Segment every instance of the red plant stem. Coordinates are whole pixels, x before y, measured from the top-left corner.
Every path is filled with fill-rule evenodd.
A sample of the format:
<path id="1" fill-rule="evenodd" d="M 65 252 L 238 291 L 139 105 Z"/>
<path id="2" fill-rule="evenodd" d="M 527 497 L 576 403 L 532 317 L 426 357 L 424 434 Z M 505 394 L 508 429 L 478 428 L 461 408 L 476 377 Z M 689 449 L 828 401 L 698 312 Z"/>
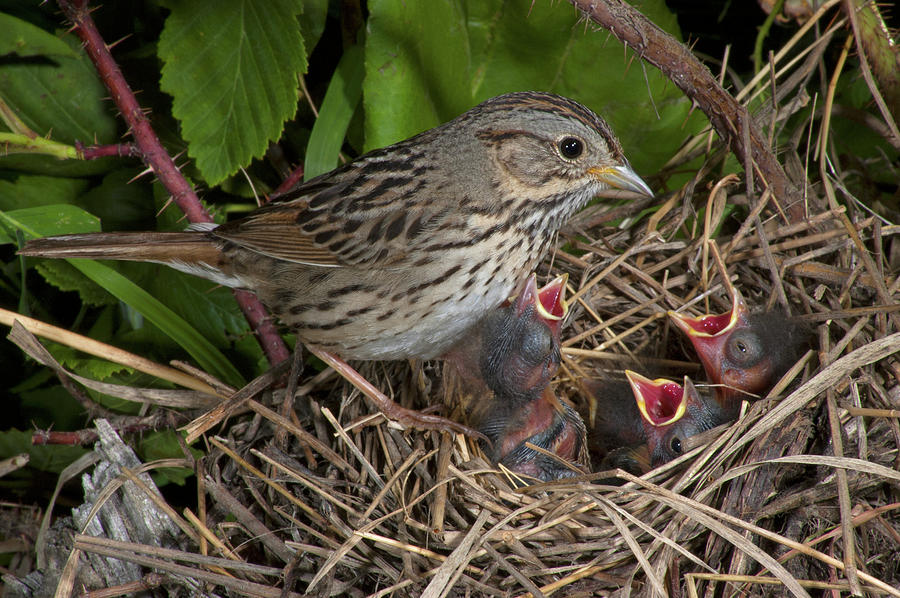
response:
<path id="1" fill-rule="evenodd" d="M 91 16 L 87 0 L 57 0 L 60 8 L 73 25 L 73 29 L 83 41 L 86 50 L 132 133 L 141 156 L 172 196 L 173 200 L 192 223 L 213 221 L 208 211 L 204 209 L 198 197 L 159 140 L 98 30 Z M 235 291 L 237 301 L 254 331 L 270 363 L 275 364 L 287 359 L 289 355 L 287 348 L 258 299 L 250 293 Z"/>
<path id="2" fill-rule="evenodd" d="M 273 196 L 276 197 L 287 192 L 303 180 L 304 172 L 304 166 L 301 164 L 291 171 L 291 172 L 274 191 Z"/>
<path id="3" fill-rule="evenodd" d="M 76 140 L 74 145 L 78 153 L 82 159 L 87 160 L 97 159 L 103 157 L 140 157 L 141 153 L 135 145 L 131 143 L 87 146 Z"/>
<path id="4" fill-rule="evenodd" d="M 745 107 L 736 101 L 719 83 L 706 66 L 699 62 L 689 49 L 653 23 L 637 10 L 621 0 L 568 0 L 589 19 L 607 29 L 626 46 L 636 52 L 641 58 L 656 67 L 700 107 L 707 116 L 718 134 L 743 164 L 749 155 L 755 165 L 755 173 L 747 172 L 746 176 L 755 176 L 761 190 L 770 187 L 780 206 L 786 206 L 791 221 L 796 222 L 805 219 L 799 191 L 789 179 Z"/>
<path id="5" fill-rule="evenodd" d="M 97 430 L 92 428 L 73 431 L 34 430 L 32 437 L 32 445 L 58 445 L 81 446 L 96 442 L 99 437 Z M 113 427 L 118 434 L 131 434 L 159 429 L 158 422 L 151 422 L 145 423 L 140 422 Z"/>

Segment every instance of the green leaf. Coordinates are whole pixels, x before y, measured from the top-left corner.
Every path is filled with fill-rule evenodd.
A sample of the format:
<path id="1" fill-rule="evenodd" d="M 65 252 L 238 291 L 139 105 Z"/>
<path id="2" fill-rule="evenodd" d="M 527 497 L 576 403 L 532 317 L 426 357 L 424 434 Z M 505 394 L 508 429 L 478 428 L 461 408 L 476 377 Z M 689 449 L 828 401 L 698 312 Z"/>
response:
<path id="1" fill-rule="evenodd" d="M 86 355 L 75 348 L 57 343 L 45 343 L 48 349 L 61 366 L 74 373 L 98 381 L 105 381 L 118 374 L 126 373 L 131 374 L 135 371 L 124 365 L 96 357 Z M 111 382 L 119 383 L 118 377 Z"/>
<path id="2" fill-rule="evenodd" d="M 653 172 L 663 163 L 686 135 L 699 129 L 701 118 L 692 121 L 687 129 L 683 127 L 690 108 L 690 101 L 656 69 L 643 64 L 638 57 L 624 51 L 622 45 L 606 32 L 583 26 L 578 11 L 557 3 L 516 0 L 507 2 L 467 0 L 466 4 L 476 18 L 470 25 L 483 41 L 484 52 L 472 57 L 477 73 L 474 102 L 511 91 L 533 89 L 554 92 L 580 101 L 603 116 L 617 134 L 633 166 L 640 172 Z M 661 0 L 645 0 L 640 3 L 641 12 L 661 28 L 680 38 L 676 19 Z"/>
<path id="3" fill-rule="evenodd" d="M 32 431 L 24 431 L 13 429 L 0 431 L 0 459 L 4 459 L 20 453 L 26 453 L 31 457 L 27 467 L 39 470 L 59 473 L 68 465 L 87 452 L 86 448 L 78 447 L 57 445 L 43 446 L 32 444 Z M 60 392 L 66 392 L 60 388 Z"/>
<path id="4" fill-rule="evenodd" d="M 97 76 L 93 66 L 84 54 L 79 52 L 76 57 L 55 56 L 52 62 L 6 60 L 0 67 L 0 89 L 7 104 L 25 124 L 40 135 L 46 135 L 51 132 L 53 140 L 70 144 L 78 140 L 86 142 L 111 143 L 116 140 L 117 123 L 109 111 L 108 93 Z"/>
<path id="5" fill-rule="evenodd" d="M 47 282 L 63 291 L 74 291 L 78 293 L 82 302 L 88 305 L 97 306 L 115 304 L 116 300 L 106 291 L 85 277 L 73 266 L 65 261 L 59 260 L 41 260 L 34 264 L 35 268 Z"/>
<path id="6" fill-rule="evenodd" d="M 130 280 L 111 268 L 93 260 L 72 259 L 65 260 L 90 279 L 121 301 L 128 305 L 167 334 L 193 357 L 201 367 L 231 385 L 242 386 L 242 377 L 235 367 L 206 338 L 177 314 Z M 97 218 L 70 204 L 26 209 L 0 213 L 0 222 L 12 231 L 20 229 L 30 238 L 46 236 L 63 232 L 86 232 L 99 229 Z M 53 220 L 53 215 L 58 216 L 57 220 Z"/>
<path id="7" fill-rule="evenodd" d="M 350 46 L 344 53 L 330 82 L 309 139 L 304 167 L 304 178 L 308 180 L 318 175 L 332 170 L 336 165 L 345 134 L 360 98 L 364 74 L 363 49 L 358 46 Z"/>
<path id="8" fill-rule="evenodd" d="M 366 76 L 364 84 L 364 103 L 366 115 L 366 150 L 385 146 L 432 127 L 468 109 L 472 104 L 470 85 L 470 52 L 465 14 L 460 2 L 455 0 L 433 0 L 429 2 L 412 2 L 405 0 L 373 0 L 368 3 L 369 13 L 366 42 Z"/>
<path id="9" fill-rule="evenodd" d="M 122 301 L 130 306 L 166 333 L 190 354 L 201 367 L 229 384 L 240 387 L 243 380 L 236 368 L 202 335 L 181 317 L 144 290 L 111 268 L 91 260 L 73 260 L 68 261 L 85 275 Z"/>
<path id="10" fill-rule="evenodd" d="M 0 180 L 0 211 L 8 211 L 23 208 L 30 208 L 44 205 L 73 203 L 89 186 L 88 180 L 35 175 L 21 175 L 12 180 Z"/>
<path id="11" fill-rule="evenodd" d="M 230 344 L 228 335 L 249 334 L 249 326 L 238 308 L 230 289 L 220 286 L 201 278 L 187 275 L 169 268 L 159 268 L 145 286 L 146 290 L 176 312 L 193 326 L 201 335 L 218 348 L 227 348 Z"/>
<path id="12" fill-rule="evenodd" d="M 166 430 L 165 431 L 149 432 L 142 436 L 139 446 L 139 451 L 143 461 L 147 462 L 164 459 L 185 457 L 182 446 L 178 441 L 177 432 Z M 155 482 L 159 487 L 171 482 L 181 485 L 195 473 L 189 468 L 169 468 L 154 469 L 152 473 Z M 189 448 L 196 459 L 204 454 L 197 449 Z"/>
<path id="13" fill-rule="evenodd" d="M 280 136 L 283 123 L 295 114 L 298 97 L 298 76 L 306 71 L 307 65 L 304 44 L 297 18 L 303 9 L 301 0 L 273 0 L 266 2 L 247 0 L 224 0 L 220 2 L 197 2 L 190 0 L 174 0 L 168 3 L 171 11 L 159 40 L 158 55 L 163 61 L 161 88 L 173 97 L 173 113 L 180 123 L 190 154 L 210 185 L 219 183 L 255 157 L 262 156 L 269 143 Z"/>
<path id="14" fill-rule="evenodd" d="M 15 230 L 21 230 L 31 237 L 38 237 L 73 233 L 100 232 L 100 223 L 98 218 L 73 205 L 65 204 L 35 207 L 9 211 L 0 211 L 0 243 L 16 243 Z"/>
<path id="15" fill-rule="evenodd" d="M 583 26 L 575 9 L 557 2 L 526 0 L 442 0 L 428 4 L 390 0 L 369 2 L 370 14 L 366 50 L 366 79 L 364 85 L 367 149 L 392 143 L 452 118 L 481 101 L 508 92 L 526 90 L 551 91 L 580 101 L 606 118 L 617 133 L 631 162 L 639 172 L 653 172 L 664 162 L 687 135 L 699 130 L 705 119 L 699 114 L 689 119 L 690 102 L 655 69 L 645 66 L 607 33 Z M 677 22 L 662 0 L 645 0 L 640 5 L 641 11 L 658 25 L 678 36 Z"/>
<path id="16" fill-rule="evenodd" d="M 27 22 L 7 14 L 0 13 L 0 29 L 4 34 L 0 39 L 0 55 L 15 54 L 22 57 L 48 55 L 56 55 L 73 58 L 78 54 L 64 42 L 55 36 Z"/>
<path id="17" fill-rule="evenodd" d="M 20 406 L 25 421 L 36 428 L 43 429 L 70 430 L 78 429 L 84 426 L 86 421 L 84 409 L 62 385 L 56 385 L 37 388 L 17 393 L 21 401 Z"/>
<path id="18" fill-rule="evenodd" d="M 299 23 L 305 46 L 307 59 L 311 55 L 321 36 L 324 30 L 328 11 L 328 0 L 305 0 L 302 14 L 298 17 Z"/>
<path id="19" fill-rule="evenodd" d="M 149 230 L 155 228 L 156 224 L 155 214 L 157 210 L 151 186 L 144 184 L 136 184 L 132 181 L 141 173 L 141 168 L 118 168 L 105 176 L 100 184 L 92 188 L 78 198 L 77 204 L 101 219 L 102 227 L 104 231 Z"/>

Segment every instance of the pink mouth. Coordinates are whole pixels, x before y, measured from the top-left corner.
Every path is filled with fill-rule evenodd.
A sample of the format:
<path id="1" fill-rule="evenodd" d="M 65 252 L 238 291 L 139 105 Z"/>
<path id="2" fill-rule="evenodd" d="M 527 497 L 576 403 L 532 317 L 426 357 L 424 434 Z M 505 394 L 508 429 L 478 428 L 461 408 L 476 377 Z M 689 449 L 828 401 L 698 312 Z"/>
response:
<path id="1" fill-rule="evenodd" d="M 548 315 L 560 320 L 564 318 L 568 311 L 568 305 L 564 299 L 566 289 L 567 275 L 562 275 L 553 280 L 538 291 L 538 297 L 540 305 L 543 309 L 545 317 Z"/>
<path id="2" fill-rule="evenodd" d="M 717 315 L 708 315 L 698 318 L 684 318 L 684 323 L 697 333 L 713 336 L 720 334 L 729 328 L 732 321 L 732 311 Z"/>
<path id="3" fill-rule="evenodd" d="M 654 426 L 658 427 L 672 424 L 682 418 L 686 409 L 686 399 L 683 387 L 677 383 L 664 379 L 651 380 L 630 370 L 625 372 L 630 383 L 639 409 L 645 420 Z"/>

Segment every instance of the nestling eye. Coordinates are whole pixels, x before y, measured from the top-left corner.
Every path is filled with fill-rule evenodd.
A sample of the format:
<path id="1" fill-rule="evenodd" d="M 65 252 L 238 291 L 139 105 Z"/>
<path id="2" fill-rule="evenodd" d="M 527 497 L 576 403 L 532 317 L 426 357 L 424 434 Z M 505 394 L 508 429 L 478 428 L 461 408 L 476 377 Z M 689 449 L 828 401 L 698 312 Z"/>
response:
<path id="1" fill-rule="evenodd" d="M 565 137 L 558 142 L 558 149 L 562 157 L 571 160 L 578 158 L 584 152 L 584 144 L 579 138 L 569 136 L 571 137 Z"/>
<path id="2" fill-rule="evenodd" d="M 526 335 L 521 340 L 521 354 L 524 360 L 530 364 L 536 364 L 548 358 L 552 351 L 552 339 L 550 331 L 544 326 L 536 326 L 528 330 Z"/>
<path id="3" fill-rule="evenodd" d="M 746 330 L 740 330 L 735 332 L 729 340 L 725 347 L 725 357 L 734 364 L 743 367 L 748 367 L 758 362 L 763 356 L 763 348 L 760 339 L 754 334 Z"/>
<path id="4" fill-rule="evenodd" d="M 678 455 L 682 454 L 683 450 L 682 442 L 680 438 L 676 436 L 672 438 L 670 443 L 670 447 L 674 453 Z"/>

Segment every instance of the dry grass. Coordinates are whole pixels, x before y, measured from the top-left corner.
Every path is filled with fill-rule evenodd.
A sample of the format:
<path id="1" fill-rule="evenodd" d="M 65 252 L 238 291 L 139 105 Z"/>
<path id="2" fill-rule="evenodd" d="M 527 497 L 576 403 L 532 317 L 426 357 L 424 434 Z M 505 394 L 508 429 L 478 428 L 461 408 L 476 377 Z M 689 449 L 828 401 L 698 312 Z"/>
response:
<path id="1" fill-rule="evenodd" d="M 621 471 L 517 489 L 507 473 L 495 470 L 481 458 L 475 443 L 460 436 L 402 430 L 371 411 L 357 391 L 327 371 L 305 370 L 288 417 L 280 413 L 284 390 L 271 390 L 271 377 L 197 420 L 190 429 L 205 439 L 208 456 L 189 463 L 200 481 L 196 508 L 180 514 L 168 511 L 184 532 L 183 551 L 81 535 L 74 540 L 78 550 L 135 562 L 162 574 L 141 586 L 223 587 L 240 596 L 279 596 L 286 585 L 293 592 L 323 596 L 583 596 L 611 594 L 804 595 L 825 590 L 900 596 L 899 448 L 900 444 L 900 310 L 900 230 L 847 192 L 828 141 L 828 119 L 797 123 L 788 119 L 792 102 L 809 100 L 804 84 L 820 65 L 821 47 L 813 45 L 792 64 L 781 58 L 760 75 L 758 90 L 777 89 L 778 109 L 760 117 L 763 128 L 796 127 L 796 146 L 784 148 L 781 157 L 797 183 L 812 181 L 804 196 L 806 220 L 792 225 L 767 193 L 755 194 L 732 176 L 715 178 L 723 154 L 705 138 L 693 140 L 669 167 L 698 154 L 707 158 L 693 180 L 663 197 L 660 209 L 638 218 L 639 205 L 595 206 L 580 214 L 568 227 L 557 250 L 540 272 L 542 281 L 562 271 L 570 273 L 572 312 L 563 333 L 563 367 L 555 383 L 558 394 L 577 404 L 583 401 L 577 379 L 618 369 L 638 359 L 702 378 L 665 316 L 666 309 L 701 313 L 729 308 L 709 240 L 713 238 L 736 285 L 757 309 L 786 308 L 816 328 L 816 345 L 764 400 L 751 404 L 739 421 L 705 435 L 687 455 L 638 479 Z M 360 369 L 376 386 L 404 405 L 421 407 L 443 401 L 439 363 L 373 364 Z M 843 24 L 837 19 L 819 37 L 828 40 Z M 736 206 L 744 221 L 725 215 L 727 206 Z M 832 110 L 830 87 L 819 102 Z M 774 85 L 767 75 L 784 70 Z M 809 153 L 796 153 L 809 139 Z"/>

